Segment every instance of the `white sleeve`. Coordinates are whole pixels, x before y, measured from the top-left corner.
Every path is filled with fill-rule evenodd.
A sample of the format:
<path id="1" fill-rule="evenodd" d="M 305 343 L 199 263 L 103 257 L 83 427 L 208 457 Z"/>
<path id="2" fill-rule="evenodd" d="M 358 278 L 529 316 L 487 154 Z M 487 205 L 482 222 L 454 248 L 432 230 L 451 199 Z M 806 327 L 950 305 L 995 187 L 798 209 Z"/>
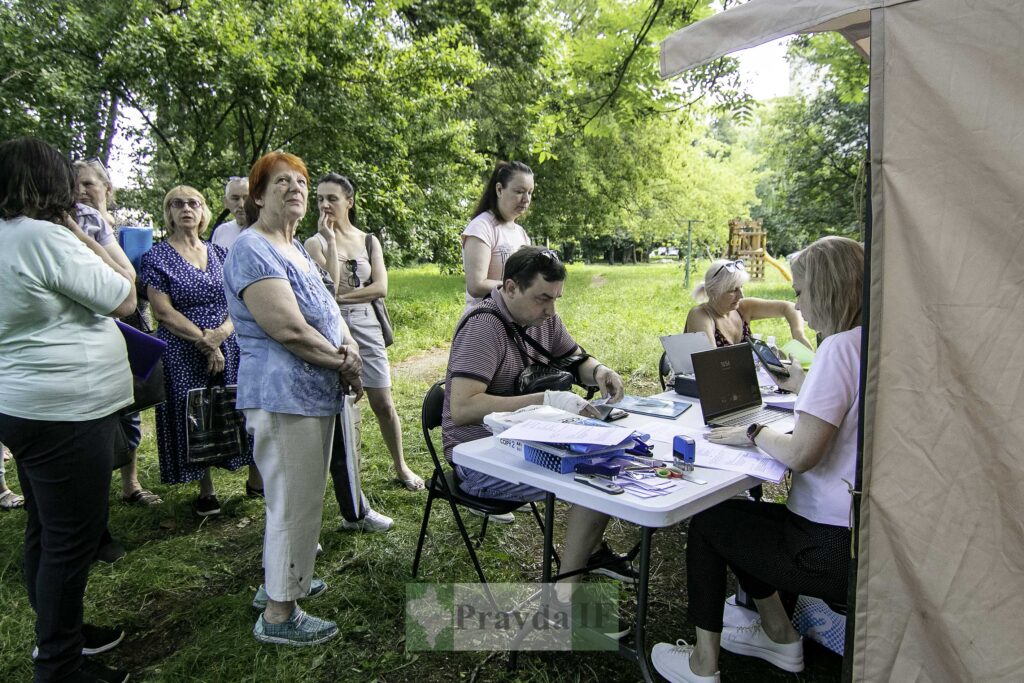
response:
<path id="1" fill-rule="evenodd" d="M 45 284 L 54 291 L 64 295 L 98 314 L 107 315 L 119 306 L 130 292 L 131 283 L 107 265 L 95 254 L 69 232 L 62 234 L 58 232 L 48 242 L 51 252 L 49 260 L 51 268 L 45 275 Z"/>
<path id="2" fill-rule="evenodd" d="M 853 404 L 858 400 L 860 374 L 859 350 L 860 338 L 858 334 L 847 332 L 826 339 L 817 353 L 811 369 L 799 393 L 794 407 L 796 411 L 812 415 L 834 426 L 839 427 Z"/>

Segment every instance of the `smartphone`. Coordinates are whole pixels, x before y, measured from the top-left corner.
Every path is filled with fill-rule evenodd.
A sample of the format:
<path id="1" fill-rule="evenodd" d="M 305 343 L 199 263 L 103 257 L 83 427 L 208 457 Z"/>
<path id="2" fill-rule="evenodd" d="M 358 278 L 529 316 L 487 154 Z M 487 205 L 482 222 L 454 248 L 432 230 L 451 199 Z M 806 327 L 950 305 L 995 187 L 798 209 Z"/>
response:
<path id="1" fill-rule="evenodd" d="M 607 404 L 601 404 L 592 406 L 600 413 L 600 419 L 607 422 L 614 421 L 625 417 L 629 414 L 627 412 L 617 408 L 613 405 Z"/>
<path id="2" fill-rule="evenodd" d="M 768 345 L 761 341 L 751 338 L 749 341 L 754 351 L 766 369 L 774 375 L 782 377 L 789 377 L 790 373 L 788 369 L 778 357 L 774 353 Z"/>

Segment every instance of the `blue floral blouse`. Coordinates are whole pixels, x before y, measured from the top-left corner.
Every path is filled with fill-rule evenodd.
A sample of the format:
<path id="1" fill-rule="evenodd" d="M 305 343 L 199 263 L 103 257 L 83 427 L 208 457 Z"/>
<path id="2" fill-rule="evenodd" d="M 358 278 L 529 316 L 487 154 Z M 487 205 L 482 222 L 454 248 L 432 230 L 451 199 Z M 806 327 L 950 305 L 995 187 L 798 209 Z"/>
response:
<path id="1" fill-rule="evenodd" d="M 304 272 L 274 248 L 266 238 L 254 230 L 244 230 L 229 253 L 224 270 L 224 287 L 241 354 L 238 375 L 237 409 L 259 408 L 267 411 L 313 417 L 339 414 L 343 405 L 343 393 L 339 372 L 308 363 L 271 338 L 257 323 L 242 298 L 243 291 L 253 283 L 266 278 L 280 278 L 288 281 L 305 320 L 335 346 L 343 344 L 340 312 L 332 294 L 323 283 L 318 269 L 298 241 L 292 241 L 309 263 L 308 272 Z"/>

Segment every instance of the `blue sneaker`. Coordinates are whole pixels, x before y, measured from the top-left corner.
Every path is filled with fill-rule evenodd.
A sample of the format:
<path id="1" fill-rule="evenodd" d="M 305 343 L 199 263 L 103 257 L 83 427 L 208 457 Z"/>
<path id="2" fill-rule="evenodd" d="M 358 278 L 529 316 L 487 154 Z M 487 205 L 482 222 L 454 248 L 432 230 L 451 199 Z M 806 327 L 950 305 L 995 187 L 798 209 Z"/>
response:
<path id="1" fill-rule="evenodd" d="M 308 646 L 322 643 L 336 636 L 339 631 L 336 623 L 309 615 L 296 606 L 288 620 L 279 624 L 273 624 L 266 622 L 262 613 L 258 619 L 253 630 L 254 637 L 260 642 L 295 646 Z"/>
<path id="2" fill-rule="evenodd" d="M 309 593 L 301 599 L 313 598 L 322 594 L 327 590 L 328 586 L 321 578 L 313 577 L 310 586 Z M 252 602 L 253 608 L 261 611 L 266 609 L 269 597 L 264 585 L 261 585 L 258 590 Z"/>

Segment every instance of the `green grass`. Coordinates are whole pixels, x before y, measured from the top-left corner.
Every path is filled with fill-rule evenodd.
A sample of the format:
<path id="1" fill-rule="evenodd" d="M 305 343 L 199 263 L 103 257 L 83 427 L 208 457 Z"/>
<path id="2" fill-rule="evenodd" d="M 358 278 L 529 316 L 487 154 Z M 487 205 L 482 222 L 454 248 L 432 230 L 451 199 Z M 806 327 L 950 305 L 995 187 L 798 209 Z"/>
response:
<path id="1" fill-rule="evenodd" d="M 97 623 L 126 625 L 129 638 L 105 660 L 132 669 L 134 681 L 444 681 L 457 680 L 524 681 L 639 680 L 637 666 L 610 653 L 524 654 L 516 671 L 507 671 L 505 656 L 485 653 L 406 653 L 404 649 L 404 598 L 426 495 L 406 493 L 396 483 L 372 413 L 364 405 L 363 440 L 363 487 L 373 506 L 396 519 L 396 529 L 385 535 L 356 535 L 336 532 L 341 520 L 330 491 L 324 505 L 323 555 L 316 566 L 331 590 L 306 606 L 315 614 L 339 621 L 341 636 L 319 648 L 297 649 L 259 645 L 250 635 L 256 614 L 248 605 L 261 578 L 262 507 L 244 496 L 244 471 L 214 473 L 225 514 L 200 522 L 189 509 L 197 487 L 160 485 L 151 411 L 145 416 L 140 466 L 143 485 L 163 496 L 165 505 L 147 509 L 127 507 L 119 503 L 119 477 L 112 479 L 111 530 L 129 549 L 127 557 L 114 565 L 94 565 L 86 597 L 86 618 Z M 679 263 L 632 266 L 573 265 L 559 310 L 576 339 L 589 351 L 622 374 L 631 394 L 657 391 L 656 365 L 661 349 L 656 336 L 680 331 L 692 301 L 682 288 L 683 270 Z M 391 272 L 389 305 L 398 338 L 390 353 L 395 369 L 394 395 L 402 418 L 407 460 L 425 478 L 431 470 L 419 427 L 420 400 L 431 383 L 442 376 L 451 332 L 463 307 L 461 277 L 441 276 L 430 266 Z M 25 515 L 16 511 L 0 515 L 0 641 L 0 680 L 30 680 L 34 617 L 27 600 L 19 565 Z M 671 528 L 655 535 L 649 626 L 652 643 L 694 634 L 685 617 L 684 534 Z M 491 581 L 531 581 L 539 579 L 540 535 L 527 517 L 521 515 L 512 527 L 491 526 L 480 557 Z M 474 581 L 475 575 L 446 505 L 434 506 L 419 580 L 429 582 Z M 721 660 L 725 680 L 792 680 L 791 676 L 760 662 L 726 655 Z M 839 680 L 839 659 L 810 646 L 804 681 Z M 792 289 L 774 272 L 766 282 L 747 286 L 746 295 L 792 299 Z M 616 548 L 625 549 L 638 538 L 634 526 L 613 521 L 609 533 Z M 788 329 L 784 321 L 760 321 L 753 330 L 788 341 Z M 8 480 L 18 490 L 13 465 Z"/>

